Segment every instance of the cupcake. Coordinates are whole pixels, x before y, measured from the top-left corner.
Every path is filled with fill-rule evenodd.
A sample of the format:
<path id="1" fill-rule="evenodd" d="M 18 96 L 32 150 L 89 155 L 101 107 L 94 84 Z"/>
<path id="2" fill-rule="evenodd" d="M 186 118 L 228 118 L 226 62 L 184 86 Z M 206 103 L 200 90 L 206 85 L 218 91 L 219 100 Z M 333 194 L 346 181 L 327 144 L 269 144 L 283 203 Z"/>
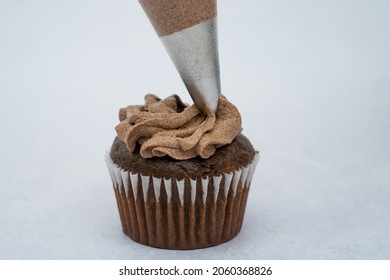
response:
<path id="1" fill-rule="evenodd" d="M 187 107 L 176 94 L 163 100 L 149 93 L 145 98 L 145 105 L 134 105 L 121 109 L 119 113 L 120 124 L 116 128 L 117 134 L 110 150 L 106 155 L 106 161 L 112 180 L 123 232 L 135 241 L 148 246 L 170 249 L 198 249 L 217 245 L 232 239 L 239 233 L 242 226 L 249 189 L 259 156 L 247 138 L 241 134 L 241 118 L 237 108 L 224 97 L 220 98 L 217 114 L 207 106 L 207 114 L 201 113 L 195 105 Z"/>

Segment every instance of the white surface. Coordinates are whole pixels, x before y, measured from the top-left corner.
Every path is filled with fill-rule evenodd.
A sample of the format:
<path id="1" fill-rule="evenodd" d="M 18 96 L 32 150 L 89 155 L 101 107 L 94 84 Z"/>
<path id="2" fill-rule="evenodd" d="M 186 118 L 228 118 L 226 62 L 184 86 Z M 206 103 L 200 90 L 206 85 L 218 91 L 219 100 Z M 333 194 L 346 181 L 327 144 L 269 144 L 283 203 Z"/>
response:
<path id="1" fill-rule="evenodd" d="M 154 249 L 133 242 L 122 234 L 109 175 L 104 162 L 104 154 L 114 139 L 118 108 L 130 104 L 142 104 L 144 93 L 153 92 L 163 97 L 177 92 L 189 103 L 189 98 L 174 68 L 137 1 L 0 1 L 0 206 L 0 258 L 7 259 L 384 259 L 390 258 L 390 76 L 389 1 L 254 1 L 219 1 L 219 40 L 223 92 L 242 112 L 244 132 L 261 151 L 262 156 L 254 177 L 242 232 L 232 241 L 214 248 L 192 251 L 173 251 Z"/>

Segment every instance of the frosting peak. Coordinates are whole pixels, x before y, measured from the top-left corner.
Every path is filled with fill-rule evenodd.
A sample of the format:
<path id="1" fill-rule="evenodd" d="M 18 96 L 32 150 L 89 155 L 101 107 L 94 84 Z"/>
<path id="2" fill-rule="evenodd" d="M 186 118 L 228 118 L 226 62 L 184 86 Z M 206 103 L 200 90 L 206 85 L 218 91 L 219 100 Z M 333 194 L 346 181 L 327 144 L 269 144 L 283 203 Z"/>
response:
<path id="1" fill-rule="evenodd" d="M 115 127 L 119 138 L 125 143 L 131 152 L 135 150 L 137 143 L 140 144 L 140 155 L 145 158 L 169 156 L 175 159 L 182 160 L 193 158 L 199 155 L 203 158 L 208 158 L 213 155 L 217 148 L 229 143 L 242 131 L 241 124 L 241 117 L 236 107 L 232 104 L 224 97 L 220 97 L 218 110 L 216 115 L 210 107 L 206 105 L 207 114 L 203 114 L 196 106 L 195 104 L 187 107 L 176 94 L 165 99 L 161 99 L 152 94 L 145 95 L 145 105 L 131 105 L 125 108 L 121 108 L 119 114 L 120 124 Z"/>

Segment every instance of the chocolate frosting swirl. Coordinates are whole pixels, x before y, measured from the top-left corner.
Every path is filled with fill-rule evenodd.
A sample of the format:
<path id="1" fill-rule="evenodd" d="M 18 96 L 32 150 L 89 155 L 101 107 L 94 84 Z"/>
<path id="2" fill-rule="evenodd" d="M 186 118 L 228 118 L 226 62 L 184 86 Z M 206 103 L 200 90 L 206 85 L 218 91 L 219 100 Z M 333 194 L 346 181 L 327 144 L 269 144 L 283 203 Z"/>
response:
<path id="1" fill-rule="evenodd" d="M 218 147 L 228 144 L 242 131 L 241 124 L 241 117 L 236 107 L 232 104 L 224 97 L 220 97 L 218 110 L 216 115 L 210 107 L 206 106 L 207 114 L 204 114 L 194 105 L 187 107 L 177 95 L 173 95 L 163 100 L 152 94 L 145 95 L 145 105 L 131 105 L 125 108 L 121 108 L 119 114 L 120 124 L 116 126 L 117 135 L 126 145 L 132 153 L 139 143 L 141 156 L 145 158 L 169 156 L 178 160 L 183 160 L 193 158 L 197 156 L 204 158 L 208 158 L 213 155 Z"/>

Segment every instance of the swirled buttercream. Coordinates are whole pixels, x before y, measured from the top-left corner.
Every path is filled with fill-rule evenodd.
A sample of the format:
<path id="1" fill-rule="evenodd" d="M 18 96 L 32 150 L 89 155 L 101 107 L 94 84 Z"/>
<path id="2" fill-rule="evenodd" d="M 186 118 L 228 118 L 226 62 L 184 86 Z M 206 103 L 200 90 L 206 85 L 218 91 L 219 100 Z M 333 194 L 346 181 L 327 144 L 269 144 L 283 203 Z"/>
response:
<path id="1" fill-rule="evenodd" d="M 201 113 L 198 108 L 194 105 L 187 107 L 177 95 L 173 95 L 163 100 L 152 94 L 145 95 L 145 105 L 131 105 L 125 108 L 120 109 L 119 116 L 120 124 L 116 126 L 117 135 L 126 145 L 129 150 L 133 153 L 138 143 L 140 146 L 140 155 L 145 158 L 168 156 L 178 160 L 183 160 L 193 158 L 199 155 L 201 158 L 208 158 L 213 155 L 218 147 L 228 144 L 242 131 L 241 124 L 241 117 L 236 107 L 228 101 L 225 97 L 221 97 L 219 101 L 219 105 L 217 113 L 207 106 L 207 114 Z"/>

